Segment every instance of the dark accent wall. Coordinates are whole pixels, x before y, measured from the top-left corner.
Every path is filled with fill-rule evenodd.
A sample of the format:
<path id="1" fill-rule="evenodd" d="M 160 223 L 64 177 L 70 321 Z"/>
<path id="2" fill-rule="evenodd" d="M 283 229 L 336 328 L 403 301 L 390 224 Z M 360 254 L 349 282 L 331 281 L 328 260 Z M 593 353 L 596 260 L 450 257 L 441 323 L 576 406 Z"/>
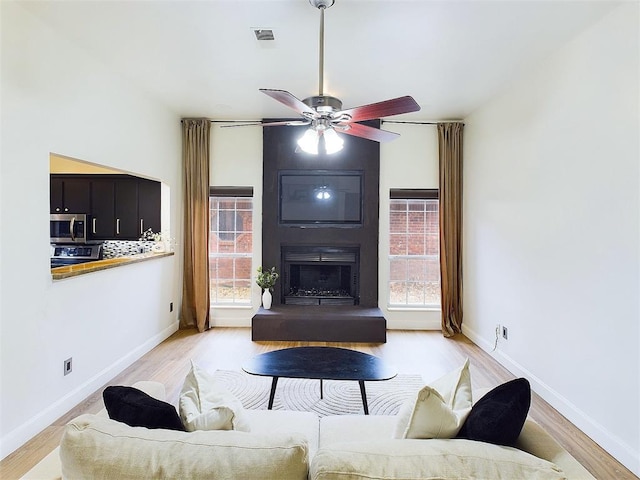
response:
<path id="1" fill-rule="evenodd" d="M 296 153 L 297 139 L 301 137 L 307 127 L 263 127 L 263 215 L 262 262 L 265 267 L 276 266 L 279 271 L 283 272 L 283 262 L 281 256 L 281 246 L 286 245 L 333 246 L 356 246 L 360 248 L 360 294 L 359 305 L 366 307 L 378 307 L 378 253 L 380 152 L 379 143 L 343 134 L 344 149 L 330 156 L 323 153 L 312 155 L 300 151 Z M 278 225 L 278 170 L 360 170 L 364 172 L 363 205 L 363 222 L 361 227 L 318 227 L 282 226 Z M 274 292 L 273 305 L 282 305 L 282 282 L 278 282 Z M 371 126 L 378 127 L 380 122 L 364 122 Z"/>

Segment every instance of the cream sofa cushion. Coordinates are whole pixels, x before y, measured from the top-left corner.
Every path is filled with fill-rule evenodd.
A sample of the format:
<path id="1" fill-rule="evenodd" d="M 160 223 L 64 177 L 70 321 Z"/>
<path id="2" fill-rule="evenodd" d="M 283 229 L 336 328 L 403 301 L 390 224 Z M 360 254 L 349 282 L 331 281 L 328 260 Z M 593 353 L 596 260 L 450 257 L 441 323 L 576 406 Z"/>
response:
<path id="1" fill-rule="evenodd" d="M 230 430 L 249 431 L 250 427 L 244 415 L 244 409 L 241 402 L 219 382 L 207 372 L 198 366 L 192 361 L 190 371 L 184 381 L 179 400 L 179 415 L 187 431 L 204 430 Z"/>
<path id="2" fill-rule="evenodd" d="M 281 433 L 266 435 L 234 431 L 207 431 L 185 432 L 129 426 L 125 424 L 85 413 L 67 424 L 61 443 L 60 450 L 63 479 L 116 479 L 121 480 L 147 478 L 178 479 L 217 478 L 245 480 L 249 479 L 306 480 L 308 471 L 308 444 L 302 435 Z"/>
<path id="3" fill-rule="evenodd" d="M 397 423 L 394 438 L 405 439 L 453 438 L 457 434 L 471 410 L 472 404 L 472 393 L 468 358 L 461 367 L 447 374 L 421 389 L 417 394 L 404 403 L 397 416 Z"/>
<path id="4" fill-rule="evenodd" d="M 595 480 L 594 476 L 552 437 L 538 424 L 533 419 L 528 418 L 525 423 L 515 446 L 519 449 L 527 452 L 537 457 L 545 459 L 559 466 L 570 479 L 591 480 Z"/>
<path id="5" fill-rule="evenodd" d="M 431 479 L 448 480 L 471 479 L 512 480 L 516 479 L 539 480 L 559 480 L 568 478 L 556 465 L 514 448 L 459 439 L 403 440 L 392 439 L 386 440 L 333 444 L 332 446 L 320 449 L 313 459 L 310 468 L 310 480 L 358 480 Z"/>
<path id="6" fill-rule="evenodd" d="M 397 421 L 395 415 L 331 415 L 320 418 L 320 424 L 319 445 L 321 449 L 337 443 L 369 441 L 375 439 L 388 439 L 392 438 Z"/>
<path id="7" fill-rule="evenodd" d="M 299 434 L 307 441 L 310 459 L 318 449 L 319 435 L 319 419 L 316 413 L 280 410 L 245 410 L 245 415 L 250 427 L 251 434 L 265 435 L 266 436 L 276 434 Z"/>

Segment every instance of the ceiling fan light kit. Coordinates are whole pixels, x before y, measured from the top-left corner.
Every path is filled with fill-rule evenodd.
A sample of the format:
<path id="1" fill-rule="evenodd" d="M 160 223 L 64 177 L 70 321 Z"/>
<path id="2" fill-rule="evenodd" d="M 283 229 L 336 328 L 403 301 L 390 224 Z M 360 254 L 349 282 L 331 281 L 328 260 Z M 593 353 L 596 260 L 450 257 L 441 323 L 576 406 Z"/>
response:
<path id="1" fill-rule="evenodd" d="M 342 109 L 342 101 L 335 97 L 324 95 L 323 88 L 324 66 L 324 11 L 334 5 L 335 0 L 308 0 L 311 5 L 320 10 L 319 94 L 300 100 L 287 91 L 272 89 L 260 89 L 260 91 L 292 109 L 302 116 L 302 120 L 292 121 L 281 121 L 262 123 L 262 126 L 268 126 L 287 125 L 291 126 L 310 125 L 298 142 L 300 149 L 311 154 L 318 154 L 319 144 L 323 140 L 325 154 L 332 154 L 342 150 L 345 141 L 336 131 L 346 134 L 379 142 L 385 142 L 395 139 L 398 134 L 357 123 L 362 121 L 378 119 L 383 117 L 419 111 L 420 107 L 411 96 L 401 97 L 345 110 Z"/>
<path id="2" fill-rule="evenodd" d="M 325 143 L 325 150 L 327 154 L 332 154 L 342 150 L 344 144 L 344 140 L 339 136 L 333 128 L 329 128 L 323 132 L 323 136 Z"/>
<path id="3" fill-rule="evenodd" d="M 311 154 L 318 154 L 319 150 L 319 144 L 324 142 L 324 150 L 326 154 L 332 154 L 342 150 L 345 141 L 338 135 L 333 127 L 322 124 L 322 120 L 319 120 L 314 127 L 307 129 L 303 135 L 297 142 L 298 145 L 302 151 Z"/>
<path id="4" fill-rule="evenodd" d="M 307 153 L 312 154 L 318 154 L 318 142 L 319 144 L 318 132 L 311 128 L 310 128 L 305 131 L 302 137 L 298 139 L 297 143 L 301 150 Z"/>

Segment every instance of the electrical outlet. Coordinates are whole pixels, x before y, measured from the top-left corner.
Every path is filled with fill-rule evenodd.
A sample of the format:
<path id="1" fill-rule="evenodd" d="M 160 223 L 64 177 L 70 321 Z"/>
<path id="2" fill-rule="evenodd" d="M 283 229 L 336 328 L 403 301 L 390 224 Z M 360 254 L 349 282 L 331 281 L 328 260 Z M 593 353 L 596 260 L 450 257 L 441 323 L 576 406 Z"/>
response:
<path id="1" fill-rule="evenodd" d="M 72 358 L 69 358 L 64 361 L 64 369 L 63 371 L 65 376 L 71 373 L 72 371 Z"/>
<path id="2" fill-rule="evenodd" d="M 502 326 L 502 337 L 506 340 L 508 340 L 508 328 L 506 326 Z"/>
<path id="3" fill-rule="evenodd" d="M 173 312 L 173 302 L 170 302 L 169 308 L 169 312 Z"/>

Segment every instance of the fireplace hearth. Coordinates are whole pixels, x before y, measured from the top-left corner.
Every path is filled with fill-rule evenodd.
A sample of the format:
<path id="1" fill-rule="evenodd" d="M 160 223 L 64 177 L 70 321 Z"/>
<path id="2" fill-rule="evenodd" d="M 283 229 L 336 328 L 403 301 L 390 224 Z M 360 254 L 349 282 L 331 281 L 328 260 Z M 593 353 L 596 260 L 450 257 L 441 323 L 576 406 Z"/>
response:
<path id="1" fill-rule="evenodd" d="M 359 247 L 296 246 L 282 247 L 283 270 L 284 274 L 283 283 L 283 303 L 290 305 L 359 305 L 358 293 L 359 285 Z"/>

